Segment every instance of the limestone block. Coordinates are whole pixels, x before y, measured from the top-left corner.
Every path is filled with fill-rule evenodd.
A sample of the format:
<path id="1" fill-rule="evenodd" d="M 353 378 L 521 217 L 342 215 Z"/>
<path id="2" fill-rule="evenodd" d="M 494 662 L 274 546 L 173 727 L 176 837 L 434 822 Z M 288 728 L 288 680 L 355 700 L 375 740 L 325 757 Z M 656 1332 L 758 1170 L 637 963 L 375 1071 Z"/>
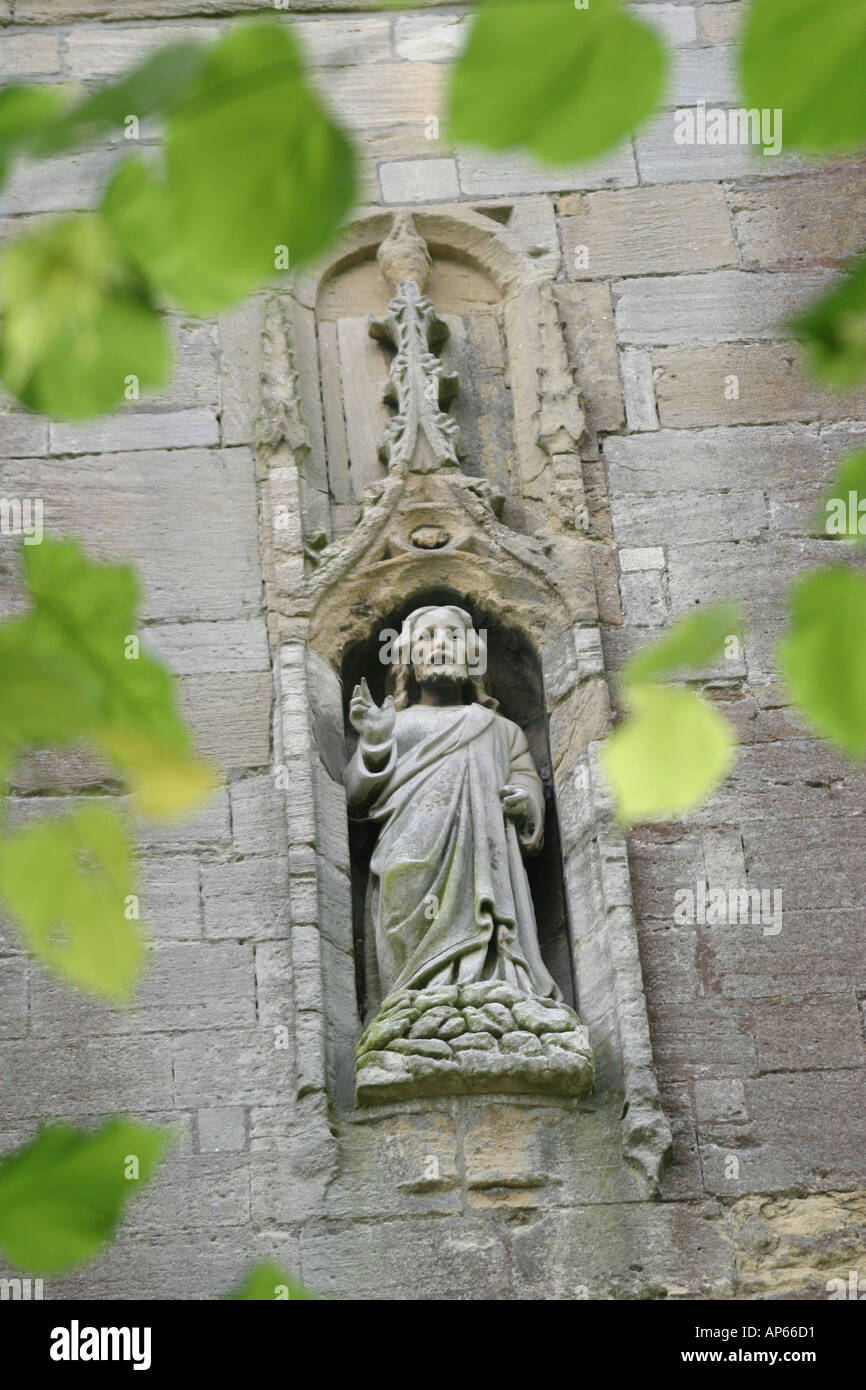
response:
<path id="1" fill-rule="evenodd" d="M 31 990 L 31 1011 L 34 1024 L 43 1038 L 94 1037 L 104 1035 L 143 1035 L 178 1029 L 221 1029 L 253 1024 L 255 1016 L 252 946 L 238 943 L 160 942 L 150 955 L 131 1006 L 114 1011 L 70 989 L 68 985 L 42 972 L 34 977 Z"/>
<path id="2" fill-rule="evenodd" d="M 156 624 L 147 628 L 146 643 L 179 675 L 210 675 L 271 670 L 264 620 L 260 617 L 233 621 L 195 622 L 179 624 Z"/>
<path id="3" fill-rule="evenodd" d="M 160 1234 L 204 1229 L 211 1231 L 224 1227 L 239 1227 L 249 1223 L 250 1205 L 247 1159 L 240 1157 L 229 1157 L 224 1154 L 217 1158 L 201 1155 L 183 1157 L 170 1150 L 151 1181 L 144 1185 L 140 1199 L 131 1204 L 124 1226 L 130 1232 L 140 1231 Z"/>
<path id="4" fill-rule="evenodd" d="M 741 1193 L 783 1191 L 793 1188 L 804 1190 L 855 1190 L 863 1186 L 862 1116 L 864 1095 L 863 1069 L 820 1072 L 820 1086 L 804 1084 L 804 1076 L 793 1071 L 745 1079 L 745 1097 L 751 1123 L 736 1133 L 724 1133 L 708 1122 L 698 1126 L 706 1189 L 731 1198 Z M 732 1154 L 738 1161 L 738 1167 L 726 1161 Z M 827 1124 L 827 1115 L 835 1117 L 832 1127 Z"/>
<path id="5" fill-rule="evenodd" d="M 563 317 L 569 361 L 584 402 L 588 422 L 595 431 L 618 430 L 624 421 L 619 368 L 609 288 L 605 285 L 559 285 L 555 287 L 556 299 Z"/>
<path id="6" fill-rule="evenodd" d="M 287 935 L 289 925 L 288 894 L 288 868 L 285 856 L 259 855 L 227 863 L 203 864 L 201 870 L 205 936 L 214 938 L 227 937 L 241 937 L 257 940 Z"/>
<path id="7" fill-rule="evenodd" d="M 0 964 L 0 1039 L 14 1039 L 26 1037 L 28 1030 L 28 983 L 29 967 L 27 961 L 21 958 L 3 958 Z"/>
<path id="8" fill-rule="evenodd" d="M 829 1280 L 840 1278 L 848 1297 L 850 1270 L 857 1267 L 862 1278 L 863 1252 L 866 1247 L 866 1194 L 862 1191 L 805 1196 L 743 1197 L 730 1207 L 738 1290 L 744 1297 L 825 1299 L 832 1291 Z"/>
<path id="9" fill-rule="evenodd" d="M 452 158 L 432 158 L 383 163 L 378 167 L 383 201 L 387 203 L 408 203 L 456 200 L 459 196 L 457 165 Z"/>
<path id="10" fill-rule="evenodd" d="M 254 443 L 256 421 L 261 409 L 261 343 L 264 324 L 265 300 L 261 297 L 254 296 L 221 315 L 219 322 L 221 414 L 222 441 L 227 445 Z"/>
<path id="11" fill-rule="evenodd" d="M 398 57 L 413 61 L 441 61 L 456 58 L 463 48 L 469 29 L 469 16 L 452 14 L 431 16 L 401 16 L 397 18 L 395 28 L 395 46 Z"/>
<path id="12" fill-rule="evenodd" d="M 119 1047 L 116 1038 L 67 1036 L 47 1043 L 35 1053 L 31 1041 L 9 1041 L 0 1043 L 0 1061 L 4 1078 L 4 1113 L 9 1120 L 30 1117 L 44 1120 L 48 1115 L 87 1116 L 115 1111 L 142 1114 L 149 1110 L 170 1108 L 174 1104 L 172 1080 L 172 1040 L 164 1035 L 152 1034 L 141 1037 L 134 1047 Z M 210 1040 L 208 1033 L 186 1035 Z"/>
<path id="13" fill-rule="evenodd" d="M 145 25 L 129 28 L 76 25 L 65 39 L 66 61 L 69 75 L 77 80 L 115 77 L 141 63 L 156 50 L 169 43 L 210 42 L 220 33 L 217 25 L 180 25 L 169 24 L 157 26 Z M 76 8 L 79 14 L 86 8 L 86 3 Z"/>
<path id="14" fill-rule="evenodd" d="M 327 1208 L 328 1216 L 353 1219 L 415 1214 L 452 1214 L 460 1210 L 461 1192 L 456 1121 L 451 1109 L 453 1102 L 429 1101 L 415 1109 L 407 1108 L 350 1125 L 342 1136 L 340 1177 L 328 1190 Z"/>
<path id="15" fill-rule="evenodd" d="M 544 1212 L 535 1220 L 514 1226 L 512 1240 L 515 1285 L 524 1297 L 570 1299 L 692 1297 L 730 1297 L 733 1279 L 731 1243 L 722 1209 L 712 1202 L 647 1203 L 634 1202 L 611 1205 L 587 1205 Z"/>
<path id="16" fill-rule="evenodd" d="M 192 855 L 177 854 L 145 859 L 139 867 L 143 913 L 146 929 L 151 936 L 172 939 L 198 939 L 202 932 L 198 860 Z"/>
<path id="17" fill-rule="evenodd" d="M 627 426 L 631 432 L 659 429 L 659 420 L 657 412 L 652 360 L 649 353 L 640 349 L 626 349 L 619 355 Z"/>
<path id="18" fill-rule="evenodd" d="M 784 153 L 774 156 L 763 156 L 760 146 L 737 144 L 713 145 L 680 145 L 674 141 L 675 119 L 673 109 L 662 112 L 641 127 L 635 137 L 636 158 L 642 184 L 662 184 L 736 180 L 784 176 L 807 170 L 809 166 L 805 159 Z M 689 74 L 683 74 L 683 81 L 689 80 Z"/>
<path id="19" fill-rule="evenodd" d="M 238 855 L 270 855 L 284 851 L 286 842 L 286 823 L 285 792 L 277 788 L 273 774 L 269 773 L 232 781 L 229 788 L 231 807 L 233 846 Z"/>
<path id="20" fill-rule="evenodd" d="M 39 160 L 23 159 L 15 162 L 0 198 L 0 214 L 86 210 L 95 206 L 105 183 L 119 156 L 119 150 L 102 148 L 69 155 L 63 155 Z"/>
<path id="21" fill-rule="evenodd" d="M 548 192 L 552 189 L 588 189 L 631 186 L 637 183 L 635 164 L 630 143 L 625 143 L 616 150 L 594 160 L 564 168 L 543 167 L 528 156 L 472 153 L 462 154 L 457 158 L 462 191 L 469 196 L 490 196 Z"/>
<path id="22" fill-rule="evenodd" d="M 46 528 L 55 533 L 82 536 L 92 557 L 127 561 L 134 556 L 143 590 L 142 612 L 145 620 L 232 619 L 259 614 L 261 605 L 261 575 L 258 556 L 258 510 L 251 457 L 247 450 L 144 450 L 107 456 L 94 455 L 77 458 L 74 469 L 64 459 L 14 460 L 4 466 L 4 491 L 10 496 L 41 496 L 44 500 Z M 0 611 L 7 612 L 15 589 L 0 560 Z"/>
<path id="23" fill-rule="evenodd" d="M 425 1223 L 417 1220 L 363 1221 L 306 1228 L 301 1237 L 302 1270 L 309 1285 L 329 1295 L 351 1294 L 363 1298 L 402 1298 L 409 1288 L 422 1288 L 426 1299 L 499 1297 L 509 1282 L 506 1270 L 505 1232 L 490 1228 L 488 1223 L 456 1215 Z"/>
<path id="24" fill-rule="evenodd" d="M 716 44 L 732 42 L 737 37 L 745 18 L 742 5 L 728 0 L 717 0 L 717 2 L 701 8 L 700 23 L 702 37 L 707 43 Z"/>
<path id="25" fill-rule="evenodd" d="M 222 1106 L 200 1109 L 197 1113 L 198 1145 L 200 1153 L 213 1153 L 236 1152 L 245 1148 L 247 1140 L 246 1127 L 246 1112 L 242 1106 Z"/>
<path id="26" fill-rule="evenodd" d="M 185 1107 L 248 1104 L 288 1104 L 293 1093 L 291 1082 L 291 1051 L 278 1046 L 281 1037 L 273 1028 L 256 1026 L 241 1029 L 227 1028 L 215 1032 L 203 1030 L 179 1035 L 173 1039 L 175 1099 L 178 1105 Z"/>
<path id="27" fill-rule="evenodd" d="M 619 552 L 621 569 L 633 567 L 623 563 L 623 556 L 645 555 L 663 550 L 662 544 L 674 538 L 679 547 L 722 541 L 750 541 L 767 540 L 769 532 L 769 515 L 763 490 L 732 489 L 725 492 L 670 492 L 664 495 L 622 495 L 611 499 L 611 511 L 616 542 L 623 548 Z M 658 564 L 650 565 L 642 564 L 639 568 L 659 568 Z"/>
<path id="28" fill-rule="evenodd" d="M 59 42 L 56 35 L 35 33 L 27 34 L 4 35 L 0 63 L 0 75 L 5 80 L 59 74 L 60 68 Z"/>
<path id="29" fill-rule="evenodd" d="M 49 427 L 51 453 L 68 454 L 109 453 L 166 448 L 181 448 L 219 444 L 219 429 L 214 411 L 205 408 L 161 413 L 140 410 L 94 421 L 52 422 Z"/>
<path id="30" fill-rule="evenodd" d="M 123 1300 L 128 1298 L 131 1285 L 135 1286 L 137 1296 L 180 1300 L 224 1298 L 226 1290 L 240 1286 L 259 1253 L 266 1248 L 264 1238 L 260 1246 L 247 1226 L 223 1226 L 206 1232 L 186 1231 L 182 1241 L 183 1258 L 179 1258 L 179 1242 L 176 1234 L 122 1232 L 106 1248 L 99 1258 L 82 1269 L 52 1280 L 52 1290 L 58 1298 Z M 54 0 L 50 0 L 51 16 L 54 20 Z"/>
<path id="31" fill-rule="evenodd" d="M 177 686 L 181 712 L 193 728 L 200 753 L 223 770 L 263 767 L 270 763 L 270 727 L 272 696 L 271 673 L 255 671 L 181 677 Z"/>
<path id="32" fill-rule="evenodd" d="M 614 1105 L 577 1108 L 572 1102 L 535 1104 L 530 1100 L 517 1098 L 506 1103 L 498 1101 L 475 1102 L 467 1112 L 463 1151 L 465 1178 L 471 1208 L 544 1208 L 558 1193 L 568 1193 L 569 1202 L 586 1203 L 627 1200 L 637 1194 L 637 1184 L 619 1154 L 618 1119 Z"/>
<path id="33" fill-rule="evenodd" d="M 679 276 L 669 279 L 658 277 L 629 279 L 614 288 L 617 333 L 621 342 L 638 345 L 695 343 L 780 337 L 786 321 L 827 288 L 828 274 L 823 271 L 764 274 L 731 270 Z"/>
<path id="34" fill-rule="evenodd" d="M 698 430 L 693 432 L 666 430 L 637 437 L 619 436 L 606 439 L 603 452 L 609 468 L 611 493 L 614 498 L 639 493 L 676 493 L 684 490 L 693 494 L 731 488 L 752 489 L 762 487 L 774 488 L 801 485 L 819 488 L 829 472 L 818 431 L 814 426 L 768 426 L 751 428 Z"/>
<path id="35" fill-rule="evenodd" d="M 733 223 L 746 268 L 780 266 L 786 269 L 799 265 L 824 265 L 845 263 L 861 249 L 864 239 L 864 197 L 866 193 L 866 171 L 860 163 L 826 172 L 812 171 L 805 177 L 733 186 L 728 195 Z"/>
<path id="36" fill-rule="evenodd" d="M 627 275 L 708 270 L 737 265 L 737 250 L 732 236 L 724 190 L 717 184 L 694 183 L 685 186 L 633 188 L 621 191 L 570 194 L 558 201 L 566 270 L 569 279 L 610 279 Z"/>
<path id="37" fill-rule="evenodd" d="M 681 428 L 728 424 L 733 425 L 793 421 L 834 421 L 842 414 L 858 417 L 866 414 L 866 391 L 838 393 L 819 389 L 806 377 L 797 348 L 789 344 L 731 344 L 722 346 L 656 350 L 651 354 L 661 426 Z"/>
<path id="38" fill-rule="evenodd" d="M 657 29 L 669 44 L 677 46 L 685 46 L 695 42 L 697 38 L 696 10 L 693 6 L 676 3 L 647 3 L 641 5 L 639 16 Z"/>

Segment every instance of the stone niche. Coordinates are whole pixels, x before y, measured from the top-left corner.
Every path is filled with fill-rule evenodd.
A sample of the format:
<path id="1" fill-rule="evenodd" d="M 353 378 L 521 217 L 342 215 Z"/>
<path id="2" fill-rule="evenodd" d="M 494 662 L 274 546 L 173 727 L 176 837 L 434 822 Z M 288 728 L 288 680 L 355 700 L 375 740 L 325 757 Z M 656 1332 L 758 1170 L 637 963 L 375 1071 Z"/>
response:
<path id="1" fill-rule="evenodd" d="M 572 377 L 553 287 L 557 257 L 498 208 L 494 217 L 462 207 L 359 215 L 337 257 L 270 301 L 266 317 L 259 460 L 269 628 L 277 679 L 276 761 L 285 771 L 292 919 L 292 976 L 297 1094 L 332 1146 L 356 1108 L 450 1094 L 571 1097 L 570 1106 L 615 1105 L 623 1155 L 652 1195 L 672 1137 L 656 1088 L 625 848 L 599 774 L 598 751 L 609 717 L 589 539 L 585 533 L 581 450 L 586 441 L 579 389 Z M 342 779 L 357 739 L 348 714 L 353 691 L 363 677 L 376 704 L 384 700 L 389 672 L 379 659 L 381 637 L 422 606 L 454 604 L 487 633 L 489 682 L 503 715 L 522 729 L 544 788 L 545 847 L 526 865 L 545 973 L 557 991 L 533 1013 L 515 1000 L 461 984 L 434 998 L 382 998 L 364 905 L 373 841 L 369 824 L 350 817 Z M 476 1028 L 483 1007 L 492 1023 L 483 1048 L 447 1042 Z M 476 1055 L 473 1068 L 460 1063 L 460 1050 Z"/>

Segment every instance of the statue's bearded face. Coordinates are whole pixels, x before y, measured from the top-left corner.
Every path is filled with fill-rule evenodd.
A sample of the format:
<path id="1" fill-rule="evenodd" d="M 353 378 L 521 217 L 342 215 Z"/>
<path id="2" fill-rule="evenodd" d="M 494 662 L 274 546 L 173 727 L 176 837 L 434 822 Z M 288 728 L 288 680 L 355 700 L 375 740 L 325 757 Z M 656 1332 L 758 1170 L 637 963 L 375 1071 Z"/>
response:
<path id="1" fill-rule="evenodd" d="M 453 622 L 433 620 L 416 630 L 412 635 L 411 658 L 414 676 L 420 686 L 466 682 L 470 674 L 467 649 L 469 633 L 461 627 L 455 627 Z"/>

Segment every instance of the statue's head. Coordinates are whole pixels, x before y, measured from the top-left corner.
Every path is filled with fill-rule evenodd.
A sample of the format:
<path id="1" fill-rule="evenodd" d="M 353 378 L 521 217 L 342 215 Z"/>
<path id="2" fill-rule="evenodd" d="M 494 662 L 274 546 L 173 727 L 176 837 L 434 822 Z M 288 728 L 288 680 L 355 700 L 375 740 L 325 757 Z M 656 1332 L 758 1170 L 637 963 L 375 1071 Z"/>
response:
<path id="1" fill-rule="evenodd" d="M 397 644 L 399 658 L 395 681 L 395 702 L 398 708 L 410 703 L 410 681 L 420 688 L 463 686 L 464 699 L 475 700 L 492 707 L 497 706 L 485 689 L 484 678 L 487 667 L 487 649 L 484 634 L 475 629 L 470 614 L 462 608 L 450 605 L 431 605 L 414 610 L 405 620 Z"/>

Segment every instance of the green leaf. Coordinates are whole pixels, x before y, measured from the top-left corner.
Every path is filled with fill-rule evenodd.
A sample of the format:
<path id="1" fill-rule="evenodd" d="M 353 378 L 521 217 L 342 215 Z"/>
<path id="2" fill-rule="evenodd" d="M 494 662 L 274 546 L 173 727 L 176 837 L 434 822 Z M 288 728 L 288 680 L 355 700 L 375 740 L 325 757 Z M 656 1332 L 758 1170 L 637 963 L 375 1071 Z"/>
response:
<path id="1" fill-rule="evenodd" d="M 862 78 L 866 64 L 866 6 L 859 0 L 753 0 L 741 44 L 741 71 L 746 107 L 783 111 L 785 147 L 807 151 L 854 149 L 866 140 L 866 84 Z"/>
<path id="2" fill-rule="evenodd" d="M 252 1269 L 241 1287 L 227 1296 L 234 1300 L 261 1301 L 316 1300 L 318 1296 L 308 1290 L 277 1266 L 265 1261 Z"/>
<path id="3" fill-rule="evenodd" d="M 139 120 L 171 110 L 185 99 L 187 88 L 200 73 L 207 56 L 207 48 L 201 44 L 185 43 L 165 47 L 113 84 L 105 87 L 86 98 L 63 117 L 45 128 L 37 146 L 40 154 L 54 153 L 89 141 L 115 128 L 122 128 L 128 116 L 135 116 Z"/>
<path id="4" fill-rule="evenodd" d="M 838 744 L 855 759 L 866 755 L 866 577 L 842 567 L 810 571 L 795 584 L 791 599 L 791 624 L 779 648 L 780 665 L 796 705 L 818 732 Z"/>
<path id="5" fill-rule="evenodd" d="M 726 777 L 733 763 L 735 743 L 730 727 L 704 698 L 685 688 L 644 685 L 629 689 L 629 701 L 634 711 L 630 718 L 612 733 L 603 750 L 603 764 L 615 795 L 618 817 L 623 824 L 670 819 L 693 809 Z"/>
<path id="6" fill-rule="evenodd" d="M 167 119 L 164 182 L 139 166 L 113 180 L 104 209 L 128 253 L 164 291 L 194 313 L 213 313 L 275 276 L 276 271 L 312 258 L 327 246 L 354 200 L 354 150 L 307 85 L 296 44 L 285 24 L 255 22 L 232 30 L 209 51 L 202 73 Z"/>
<path id="7" fill-rule="evenodd" d="M 842 281 L 793 320 L 789 325 L 804 345 L 808 368 L 817 379 L 837 389 L 855 385 L 866 377 L 866 257 L 860 257 Z"/>
<path id="8" fill-rule="evenodd" d="M 623 683 L 628 686 L 678 672 L 684 668 L 701 668 L 715 662 L 722 654 L 729 637 L 738 637 L 741 631 L 741 615 L 737 604 L 725 603 L 710 606 L 677 622 L 668 632 L 633 656 L 627 663 L 622 672 Z"/>
<path id="9" fill-rule="evenodd" d="M 597 156 L 620 141 L 652 114 L 662 99 L 667 69 L 667 55 L 657 33 L 627 13 L 618 0 L 591 0 L 587 9 L 576 8 L 572 0 L 487 0 L 478 10 L 465 50 L 453 74 L 450 93 L 450 140 L 501 149 L 523 147 L 545 162 L 565 165 Z"/>
<path id="10" fill-rule="evenodd" d="M 144 814 L 155 816 L 181 815 L 196 805 L 210 792 L 214 781 L 209 770 L 194 757 L 188 732 L 176 713 L 173 679 L 163 665 L 141 649 L 137 635 L 138 586 L 132 568 L 90 562 L 75 542 L 44 539 L 41 545 L 23 548 L 23 561 L 28 588 L 35 605 L 33 612 L 18 621 L 31 651 L 49 669 L 54 661 L 73 694 L 88 712 L 86 726 L 80 730 L 96 740 L 129 780 Z M 73 736 L 66 725 L 59 730 L 60 738 Z"/>
<path id="11" fill-rule="evenodd" d="M 840 459 L 834 479 L 815 518 L 814 528 L 817 532 L 836 538 L 844 538 L 861 543 L 866 535 L 866 450 L 858 450 L 849 453 Z"/>
<path id="12" fill-rule="evenodd" d="M 68 93 L 63 87 L 42 84 L 33 86 L 11 85 L 0 92 L 0 183 L 4 179 L 10 158 L 14 154 L 29 153 L 38 145 L 47 130 L 58 120 L 66 105 Z"/>
<path id="13" fill-rule="evenodd" d="M 49 1125 L 30 1143 L 0 1161 L 0 1246 L 16 1266 L 37 1274 L 55 1273 L 94 1256 L 115 1231 L 126 1203 L 149 1178 L 173 1136 L 169 1130 L 118 1119 L 107 1122 L 97 1131 L 87 1132 L 59 1123 Z"/>
<path id="14" fill-rule="evenodd" d="M 55 972 L 87 991 L 119 1002 L 128 998 L 144 957 L 144 943 L 135 919 L 127 919 L 128 897 L 136 891 L 131 847 L 122 823 L 114 812 L 100 806 L 86 806 L 67 817 L 37 822 L 6 834 L 0 842 L 0 894 L 33 955 Z"/>
<path id="15" fill-rule="evenodd" d="M 8 390 L 30 408 L 49 415 L 72 418 L 107 412 L 122 400 L 130 376 L 136 377 L 141 387 L 163 383 L 169 367 L 168 342 L 161 319 L 150 302 L 146 286 L 121 253 L 105 222 L 96 214 L 65 219 L 21 236 L 10 244 L 0 265 L 0 294 L 5 319 L 0 347 L 0 374 Z"/>

